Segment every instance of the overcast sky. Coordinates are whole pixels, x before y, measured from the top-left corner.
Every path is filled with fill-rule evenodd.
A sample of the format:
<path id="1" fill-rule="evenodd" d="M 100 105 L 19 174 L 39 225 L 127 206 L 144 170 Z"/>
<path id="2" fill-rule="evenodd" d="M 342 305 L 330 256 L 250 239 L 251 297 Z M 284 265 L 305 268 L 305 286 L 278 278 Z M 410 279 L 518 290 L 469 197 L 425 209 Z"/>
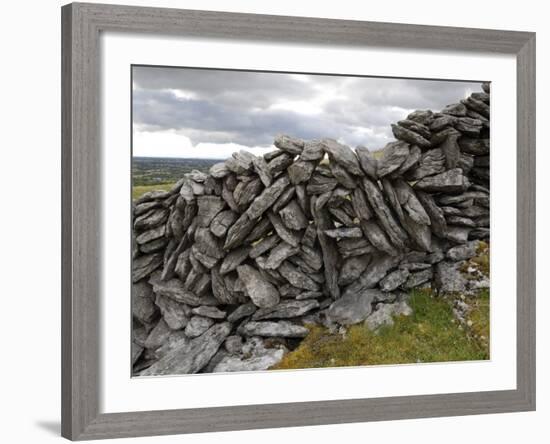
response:
<path id="1" fill-rule="evenodd" d="M 457 102 L 472 92 L 481 90 L 480 83 L 291 74 L 174 68 L 134 67 L 133 76 L 133 156 L 227 158 L 236 150 L 244 148 L 259 154 L 270 150 L 274 137 L 281 133 L 306 139 L 333 138 L 353 147 L 360 144 L 372 150 L 382 149 L 392 138 L 390 125 L 417 109 L 439 110 L 448 104 Z"/>

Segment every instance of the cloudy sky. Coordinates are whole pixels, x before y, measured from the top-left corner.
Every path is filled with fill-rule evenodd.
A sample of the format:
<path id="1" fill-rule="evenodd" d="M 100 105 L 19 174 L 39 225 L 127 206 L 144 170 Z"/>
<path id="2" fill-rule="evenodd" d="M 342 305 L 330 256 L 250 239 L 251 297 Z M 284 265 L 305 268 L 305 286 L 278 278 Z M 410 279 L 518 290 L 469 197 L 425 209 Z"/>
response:
<path id="1" fill-rule="evenodd" d="M 275 135 L 282 133 L 306 139 L 331 137 L 351 146 L 364 145 L 376 151 L 393 139 L 389 125 L 403 118 L 415 109 L 439 110 L 448 104 L 455 103 L 475 91 L 482 90 L 479 83 L 314 75 L 249 72 L 181 68 L 133 67 L 133 155 L 153 157 L 182 157 L 225 158 L 238 149 L 249 149 L 259 154 L 270 150 Z"/>

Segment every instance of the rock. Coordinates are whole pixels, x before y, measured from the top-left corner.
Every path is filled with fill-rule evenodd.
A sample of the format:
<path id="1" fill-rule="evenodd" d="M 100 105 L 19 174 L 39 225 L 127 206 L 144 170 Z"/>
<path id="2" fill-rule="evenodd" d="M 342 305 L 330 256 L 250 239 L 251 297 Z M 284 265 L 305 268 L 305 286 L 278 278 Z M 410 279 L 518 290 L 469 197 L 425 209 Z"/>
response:
<path id="1" fill-rule="evenodd" d="M 151 285 L 144 281 L 140 281 L 132 285 L 132 315 L 143 323 L 151 323 L 158 314 L 158 310 L 154 303 L 154 296 Z"/>
<path id="2" fill-rule="evenodd" d="M 478 139 L 466 138 L 462 137 L 458 141 L 459 146 L 462 152 L 476 156 L 485 156 L 489 155 L 490 151 L 490 143 L 489 139 Z"/>
<path id="3" fill-rule="evenodd" d="M 221 179 L 227 176 L 230 172 L 226 165 L 225 166 L 225 162 L 215 163 L 209 170 L 210 175 L 214 177 L 214 178 Z"/>
<path id="4" fill-rule="evenodd" d="M 340 184 L 345 187 L 349 189 L 354 189 L 357 185 L 356 181 L 354 178 L 345 168 L 330 157 L 330 161 L 329 163 L 330 169 L 333 175 Z"/>
<path id="5" fill-rule="evenodd" d="M 246 213 L 243 213 L 232 226 L 228 230 L 224 246 L 223 247 L 224 250 L 229 250 L 236 247 L 241 245 L 243 241 L 252 230 L 256 224 L 256 220 L 250 219 Z"/>
<path id="6" fill-rule="evenodd" d="M 319 307 L 319 303 L 314 299 L 306 299 L 302 300 L 295 300 L 281 301 L 278 305 L 268 308 L 262 308 L 256 311 L 252 317 L 253 321 L 268 319 L 295 318 L 294 317 L 302 316 L 307 313 L 316 308 Z"/>
<path id="7" fill-rule="evenodd" d="M 316 163 L 302 160 L 298 160 L 289 166 L 287 170 L 290 182 L 294 185 L 300 184 L 309 180 L 312 174 L 315 169 Z"/>
<path id="8" fill-rule="evenodd" d="M 155 326 L 150 332 L 144 342 L 144 347 L 148 349 L 155 350 L 163 344 L 168 336 L 171 334 L 171 330 L 165 321 L 161 318 Z"/>
<path id="9" fill-rule="evenodd" d="M 274 234 L 264 238 L 256 243 L 251 249 L 249 253 L 250 258 L 255 259 L 270 250 L 275 246 L 281 242 L 281 240 L 278 235 Z"/>
<path id="10" fill-rule="evenodd" d="M 462 174 L 462 169 L 456 168 L 434 176 L 424 178 L 415 184 L 414 187 L 417 190 L 431 192 L 454 193 L 459 193 L 465 191 L 469 185 L 468 179 Z"/>
<path id="11" fill-rule="evenodd" d="M 226 210 L 218 213 L 212 220 L 210 226 L 210 231 L 216 236 L 220 238 L 224 237 L 231 226 L 238 218 L 238 214 L 231 210 Z"/>
<path id="12" fill-rule="evenodd" d="M 460 270 L 461 262 L 453 262 L 443 261 L 436 264 L 434 276 L 434 282 L 438 292 L 445 294 L 446 293 L 464 293 L 466 290 L 467 280 Z"/>
<path id="13" fill-rule="evenodd" d="M 398 169 L 391 174 L 392 177 L 402 177 L 407 171 L 411 170 L 414 166 L 418 164 L 422 156 L 422 150 L 417 146 L 412 146 L 409 151 L 409 155 L 405 161 L 401 165 Z"/>
<path id="14" fill-rule="evenodd" d="M 469 259 L 476 256 L 479 245 L 479 241 L 475 240 L 461 245 L 456 246 L 448 250 L 446 254 L 447 258 L 454 261 L 461 261 Z"/>
<path id="15" fill-rule="evenodd" d="M 244 242 L 245 244 L 253 243 L 261 239 L 267 235 L 271 230 L 272 232 L 272 227 L 271 223 L 268 218 L 264 216 L 264 217 L 259 220 L 247 236 L 245 237 Z"/>
<path id="16" fill-rule="evenodd" d="M 220 197 L 216 196 L 200 196 L 197 198 L 198 210 L 197 216 L 198 220 L 198 225 L 201 227 L 208 227 L 211 223 L 214 218 L 224 207 L 225 203 Z"/>
<path id="17" fill-rule="evenodd" d="M 369 221 L 362 221 L 361 225 L 363 232 L 369 241 L 377 250 L 382 251 L 392 256 L 398 255 L 399 253 L 396 249 L 391 243 L 387 237 L 385 233 L 375 221 L 371 220 Z"/>
<path id="18" fill-rule="evenodd" d="M 132 261 L 132 282 L 135 283 L 148 276 L 163 264 L 163 257 L 161 253 L 154 253 L 140 256 Z"/>
<path id="19" fill-rule="evenodd" d="M 485 103 L 470 96 L 470 97 L 461 101 L 467 108 L 479 113 L 480 114 L 488 119 L 490 116 L 490 106 Z"/>
<path id="20" fill-rule="evenodd" d="M 149 243 L 157 239 L 164 237 L 165 233 L 166 227 L 165 225 L 161 225 L 157 227 L 150 229 L 140 234 L 136 238 L 136 242 L 140 245 Z"/>
<path id="21" fill-rule="evenodd" d="M 153 290 L 155 294 L 167 297 L 174 300 L 174 301 L 193 306 L 208 305 L 217 305 L 217 301 L 213 298 L 205 297 L 200 297 L 187 290 L 182 282 L 178 279 L 173 279 L 166 281 L 155 281 L 153 284 Z"/>
<path id="22" fill-rule="evenodd" d="M 309 332 L 307 328 L 300 325 L 294 324 L 288 321 L 271 322 L 267 321 L 257 322 L 252 321 L 245 324 L 241 327 L 243 334 L 247 336 L 273 337 L 294 338 L 304 338 Z"/>
<path id="23" fill-rule="evenodd" d="M 257 309 L 257 308 L 254 304 L 249 302 L 239 306 L 232 312 L 228 316 L 228 321 L 234 323 L 240 320 L 253 314 Z"/>
<path id="24" fill-rule="evenodd" d="M 271 250 L 267 259 L 265 263 L 264 267 L 268 269 L 275 269 L 279 268 L 282 263 L 288 258 L 296 254 L 300 251 L 298 247 L 295 247 L 283 241 Z"/>
<path id="25" fill-rule="evenodd" d="M 417 110 L 407 116 L 407 120 L 411 120 L 421 124 L 429 126 L 434 119 L 433 112 L 430 110 Z"/>
<path id="26" fill-rule="evenodd" d="M 384 198 L 378 186 L 366 178 L 363 181 L 363 186 L 370 204 L 377 216 L 379 224 L 383 227 L 391 242 L 397 249 L 403 249 L 407 239 L 407 235 L 395 219 L 390 209 L 385 202 Z"/>
<path id="27" fill-rule="evenodd" d="M 210 318 L 199 316 L 193 316 L 189 321 L 185 329 L 185 334 L 190 338 L 194 338 L 199 336 L 206 332 L 215 322 Z"/>
<path id="28" fill-rule="evenodd" d="M 290 229 L 294 230 L 298 230 L 305 229 L 309 224 L 307 219 L 302 210 L 296 201 L 297 200 L 292 200 L 281 210 L 280 210 L 279 214 L 284 224 Z"/>
<path id="29" fill-rule="evenodd" d="M 246 358 L 241 356 L 227 356 L 220 361 L 213 370 L 214 373 L 225 372 L 244 372 L 268 370 L 271 367 L 279 363 L 282 359 L 284 355 L 284 349 L 266 349 L 263 353 Z"/>
<path id="30" fill-rule="evenodd" d="M 425 177 L 443 173 L 445 170 L 445 166 L 446 160 L 442 150 L 438 148 L 429 150 L 422 154 L 418 166 L 409 170 L 406 175 L 407 179 L 414 180 L 419 180 Z"/>
<path id="31" fill-rule="evenodd" d="M 338 285 L 345 286 L 351 283 L 357 279 L 365 270 L 368 266 L 372 258 L 368 255 L 363 255 L 361 256 L 356 256 L 348 258 L 345 260 L 340 271 L 338 282 Z"/>
<path id="32" fill-rule="evenodd" d="M 220 323 L 214 325 L 202 335 L 186 343 L 182 343 L 181 346 L 175 348 L 150 367 L 140 373 L 140 376 L 150 376 L 176 374 L 189 374 L 199 372 L 210 360 L 214 356 L 225 339 L 229 335 L 231 328 L 230 323 Z"/>
<path id="33" fill-rule="evenodd" d="M 300 156 L 300 160 L 307 161 L 317 161 L 323 159 L 324 155 L 325 155 L 324 146 L 321 141 L 314 140 L 312 141 L 306 141 L 302 152 Z"/>
<path id="34" fill-rule="evenodd" d="M 288 176 L 282 176 L 275 181 L 270 187 L 264 189 L 260 195 L 256 197 L 245 213 L 249 219 L 255 219 L 259 217 L 274 204 L 278 197 L 283 193 L 290 183 Z"/>
<path id="35" fill-rule="evenodd" d="M 243 340 L 241 336 L 235 335 L 234 335 L 227 337 L 227 338 L 224 343 L 224 347 L 228 353 L 233 354 L 237 354 L 241 353 L 243 346 Z"/>
<path id="36" fill-rule="evenodd" d="M 460 158 L 460 148 L 457 141 L 461 134 L 456 130 L 453 132 L 448 134 L 445 140 L 441 145 L 440 149 L 445 157 L 445 163 L 447 169 L 452 169 L 457 168 Z"/>
<path id="37" fill-rule="evenodd" d="M 438 132 L 446 128 L 450 127 L 454 125 L 456 121 L 456 117 L 449 115 L 445 115 L 443 114 L 433 120 L 433 121 L 430 125 L 430 130 L 433 132 Z"/>
<path id="38" fill-rule="evenodd" d="M 374 312 L 365 319 L 365 324 L 371 331 L 375 331 L 383 326 L 390 326 L 394 325 L 393 316 L 403 315 L 404 316 L 410 316 L 413 312 L 411 308 L 405 300 L 391 304 L 380 304 Z"/>
<path id="39" fill-rule="evenodd" d="M 447 238 L 453 242 L 458 243 L 463 243 L 467 242 L 469 233 L 472 229 L 467 227 L 453 226 L 447 226 Z"/>
<path id="40" fill-rule="evenodd" d="M 137 217 L 134 222 L 134 229 L 141 231 L 149 230 L 162 224 L 168 219 L 169 213 L 168 209 L 162 208 L 157 208 L 159 209 L 154 209 L 142 215 Z"/>
<path id="41" fill-rule="evenodd" d="M 431 136 L 431 133 L 428 127 L 413 120 L 406 119 L 397 122 L 397 125 L 401 127 L 416 133 L 424 138 L 429 140 Z"/>
<path id="42" fill-rule="evenodd" d="M 395 290 L 406 282 L 409 276 L 409 270 L 405 269 L 397 269 L 389 274 L 381 280 L 379 286 L 383 291 L 390 292 Z"/>
<path id="43" fill-rule="evenodd" d="M 173 330 L 179 330 L 185 327 L 189 320 L 189 314 L 190 308 L 184 304 L 163 296 L 157 295 L 155 303 L 159 308 L 165 322 Z"/>
<path id="44" fill-rule="evenodd" d="M 304 141 L 300 139 L 295 138 L 285 135 L 277 135 L 275 139 L 274 144 L 279 149 L 294 155 L 297 155 L 302 153 L 304 146 Z"/>
<path id="45" fill-rule="evenodd" d="M 299 245 L 301 239 L 300 232 L 289 229 L 283 222 L 279 216 L 269 211 L 268 216 L 270 221 L 278 236 L 286 242 L 291 245 L 295 247 Z"/>
<path id="46" fill-rule="evenodd" d="M 201 306 L 192 309 L 191 312 L 192 313 L 199 316 L 215 319 L 223 319 L 226 317 L 226 313 L 213 306 Z"/>
<path id="47" fill-rule="evenodd" d="M 286 153 L 282 153 L 282 154 L 274 158 L 268 162 L 268 168 L 270 173 L 275 176 L 282 171 L 286 170 L 294 161 L 294 155 Z"/>
<path id="48" fill-rule="evenodd" d="M 426 225 L 430 225 L 431 221 L 429 216 L 410 185 L 401 179 L 394 180 L 394 187 L 399 204 L 408 214 L 412 220 L 418 224 Z"/>
<path id="49" fill-rule="evenodd" d="M 270 170 L 268 165 L 266 161 L 263 157 L 255 157 L 253 160 L 253 166 L 255 171 L 258 175 L 262 183 L 265 187 L 269 187 L 271 185 L 273 178 Z"/>
<path id="50" fill-rule="evenodd" d="M 476 226 L 476 222 L 475 222 L 471 219 L 464 217 L 452 215 L 451 216 L 447 216 L 447 223 L 451 225 L 462 226 L 466 227 L 475 228 Z"/>
<path id="51" fill-rule="evenodd" d="M 363 274 L 355 281 L 346 287 L 342 296 L 347 296 L 360 293 L 365 290 L 374 288 L 388 273 L 390 271 L 398 265 L 401 259 L 399 256 L 395 257 L 382 253 L 373 254 L 372 260 Z"/>
<path id="52" fill-rule="evenodd" d="M 365 320 L 372 311 L 372 305 L 376 297 L 381 293 L 379 290 L 371 289 L 366 289 L 360 292 L 344 294 L 341 298 L 332 303 L 326 314 L 327 318 L 332 322 L 344 325 L 349 325 L 356 324 Z"/>
<path id="53" fill-rule="evenodd" d="M 323 231 L 328 237 L 336 239 L 345 238 L 362 238 L 363 234 L 360 227 L 341 227 L 339 228 L 328 230 Z"/>
<path id="54" fill-rule="evenodd" d="M 307 275 L 296 268 L 287 261 L 284 261 L 280 266 L 278 270 L 281 275 L 292 285 L 295 287 L 313 291 L 317 291 L 319 288 L 318 284 L 314 281 Z"/>
<path id="55" fill-rule="evenodd" d="M 242 265 L 237 268 L 237 270 L 239 277 L 244 283 L 247 294 L 255 305 L 261 308 L 271 307 L 279 304 L 280 296 L 276 287 L 265 279 L 260 273 L 259 271 L 248 265 Z"/>
<path id="56" fill-rule="evenodd" d="M 378 177 L 383 177 L 397 170 L 406 160 L 410 154 L 409 145 L 401 141 L 393 142 L 387 144 L 383 150 L 382 155 L 378 161 L 377 172 Z"/>
<path id="57" fill-rule="evenodd" d="M 459 103 L 455 104 L 448 105 L 440 112 L 443 114 L 448 114 L 454 116 L 460 117 L 462 116 L 466 116 L 467 110 L 466 106 L 462 103 Z"/>
<path id="58" fill-rule="evenodd" d="M 406 282 L 403 286 L 404 289 L 411 289 L 419 286 L 426 282 L 430 281 L 433 276 L 433 271 L 430 267 L 426 269 L 418 272 L 410 273 L 410 274 Z"/>
<path id="59" fill-rule="evenodd" d="M 362 176 L 363 174 L 357 158 L 353 150 L 347 146 L 339 143 L 332 139 L 324 139 L 322 140 L 324 151 L 330 155 L 332 160 L 338 163 L 346 170 L 350 173 L 357 176 Z"/>
<path id="60" fill-rule="evenodd" d="M 419 134 L 404 127 L 399 125 L 392 124 L 391 126 L 393 134 L 397 139 L 411 144 L 416 145 L 422 148 L 427 148 L 431 147 L 431 142 Z"/>
<path id="61" fill-rule="evenodd" d="M 223 275 L 237 269 L 238 266 L 246 260 L 248 256 L 250 251 L 250 247 L 239 247 L 230 251 L 225 257 L 221 265 L 220 270 L 220 274 Z"/>
<path id="62" fill-rule="evenodd" d="M 431 224 L 431 228 L 436 235 L 444 239 L 447 235 L 447 225 L 445 217 L 443 212 L 437 205 L 434 200 L 432 196 L 428 194 L 423 192 L 417 191 L 416 194 L 420 202 L 428 215 L 430 219 Z"/>
<path id="63" fill-rule="evenodd" d="M 367 176 L 374 180 L 378 180 L 377 169 L 378 165 L 378 161 L 370 152 L 366 147 L 362 146 L 358 146 L 356 149 L 356 153 L 360 163 L 360 165 L 364 172 Z"/>
<path id="64" fill-rule="evenodd" d="M 364 191 L 360 187 L 356 187 L 353 191 L 351 198 L 352 205 L 356 215 L 361 220 L 368 220 L 372 218 L 374 214 L 372 209 L 368 203 Z"/>

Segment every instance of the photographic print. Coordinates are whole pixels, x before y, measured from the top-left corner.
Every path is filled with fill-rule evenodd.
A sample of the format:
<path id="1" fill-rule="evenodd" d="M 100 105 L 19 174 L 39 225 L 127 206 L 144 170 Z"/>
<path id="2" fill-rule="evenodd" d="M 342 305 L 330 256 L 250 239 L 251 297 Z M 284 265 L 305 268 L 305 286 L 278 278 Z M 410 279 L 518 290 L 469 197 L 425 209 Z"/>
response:
<path id="1" fill-rule="evenodd" d="M 437 80 L 228 70 L 134 65 L 132 69 L 132 209 L 132 373 L 133 377 L 205 373 L 261 371 L 489 360 L 490 351 L 490 83 L 483 80 Z"/>

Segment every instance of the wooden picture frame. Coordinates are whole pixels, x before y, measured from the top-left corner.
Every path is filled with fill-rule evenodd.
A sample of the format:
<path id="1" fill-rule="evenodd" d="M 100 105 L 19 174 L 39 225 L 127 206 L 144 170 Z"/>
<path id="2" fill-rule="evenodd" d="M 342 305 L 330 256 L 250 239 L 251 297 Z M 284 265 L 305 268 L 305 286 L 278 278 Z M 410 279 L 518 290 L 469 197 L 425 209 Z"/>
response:
<path id="1" fill-rule="evenodd" d="M 62 436 L 75 440 L 313 425 L 385 420 L 535 410 L 535 37 L 535 33 L 325 19 L 74 3 L 62 7 L 62 380 Z M 175 35 L 317 44 L 344 47 L 370 46 L 508 54 L 517 57 L 517 388 L 513 390 L 276 404 L 117 413 L 99 413 L 99 363 L 100 177 L 99 34 L 103 31 L 170 34 Z"/>

